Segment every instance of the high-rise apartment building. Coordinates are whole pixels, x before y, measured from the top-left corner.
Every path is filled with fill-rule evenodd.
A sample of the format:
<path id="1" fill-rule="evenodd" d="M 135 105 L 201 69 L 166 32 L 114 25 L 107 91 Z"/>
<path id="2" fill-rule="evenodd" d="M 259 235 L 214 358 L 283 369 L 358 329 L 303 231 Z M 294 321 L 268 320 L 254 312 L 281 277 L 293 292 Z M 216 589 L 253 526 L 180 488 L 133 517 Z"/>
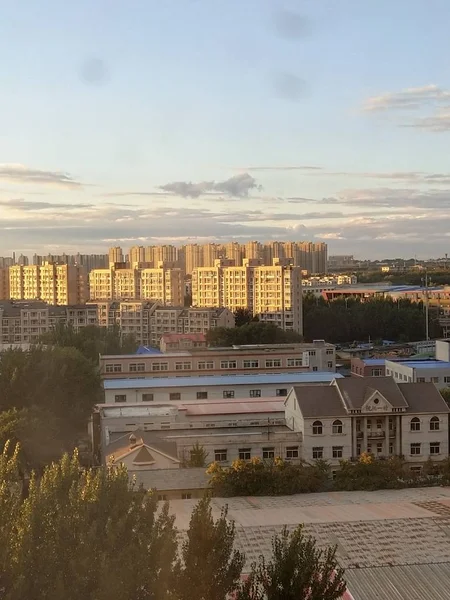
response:
<path id="1" fill-rule="evenodd" d="M 112 265 L 116 263 L 123 263 L 125 259 L 124 258 L 123 252 L 121 247 L 113 247 L 109 249 L 109 264 Z"/>
<path id="2" fill-rule="evenodd" d="M 90 300 L 152 300 L 171 305 L 183 305 L 184 296 L 183 273 L 181 269 L 169 267 L 163 263 L 158 263 L 157 268 L 146 268 L 140 269 L 113 267 L 109 269 L 94 270 L 89 274 L 90 286 Z"/>
<path id="3" fill-rule="evenodd" d="M 17 300 L 40 300 L 52 305 L 83 304 L 87 299 L 87 274 L 84 267 L 68 265 L 43 264 L 45 265 L 14 266 L 9 268 L 9 298 Z"/>
<path id="4" fill-rule="evenodd" d="M 237 267 L 223 260 L 217 260 L 214 267 L 203 267 L 194 270 L 192 276 L 192 298 L 193 306 L 200 307 L 225 306 L 233 311 L 239 308 L 248 308 L 262 320 L 272 322 L 286 330 L 302 332 L 302 307 L 301 268 L 292 266 L 287 259 L 274 259 L 271 266 L 261 266 L 258 260 L 245 260 L 242 266 Z"/>
<path id="5" fill-rule="evenodd" d="M 250 241 L 245 244 L 245 251 L 244 253 L 246 258 L 253 259 L 263 259 L 263 253 L 262 244 L 257 241 Z"/>
<path id="6" fill-rule="evenodd" d="M 245 247 L 237 242 L 231 242 L 224 245 L 225 257 L 230 260 L 233 260 L 235 265 L 238 266 L 242 265 L 243 260 L 245 252 Z"/>
<path id="7" fill-rule="evenodd" d="M 224 251 L 223 246 L 218 244 L 210 243 L 203 245 L 203 261 L 202 266 L 206 267 L 213 266 L 216 260 L 224 256 Z"/>
<path id="8" fill-rule="evenodd" d="M 171 263 L 175 264 L 178 260 L 178 250 L 175 246 L 171 245 L 164 245 L 155 247 L 154 262 L 154 266 L 157 266 L 160 262 L 167 263 Z"/>
<path id="9" fill-rule="evenodd" d="M 131 268 L 137 268 L 145 262 L 145 248 L 142 246 L 134 246 L 129 249 L 129 264 Z"/>
<path id="10" fill-rule="evenodd" d="M 196 244 L 191 244 L 184 246 L 185 270 L 186 275 L 191 275 L 194 269 L 198 268 L 203 266 L 203 246 Z"/>
<path id="11" fill-rule="evenodd" d="M 7 300 L 10 298 L 9 291 L 9 269 L 0 267 L 0 300 Z"/>

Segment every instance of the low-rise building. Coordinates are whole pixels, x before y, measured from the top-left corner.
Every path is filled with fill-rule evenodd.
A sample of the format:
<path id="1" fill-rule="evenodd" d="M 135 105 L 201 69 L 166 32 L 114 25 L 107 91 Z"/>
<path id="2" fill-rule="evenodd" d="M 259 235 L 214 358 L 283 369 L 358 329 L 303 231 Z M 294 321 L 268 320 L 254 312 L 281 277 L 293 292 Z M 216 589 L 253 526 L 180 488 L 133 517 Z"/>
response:
<path id="1" fill-rule="evenodd" d="M 386 375 L 391 376 L 399 383 L 404 382 L 431 383 L 435 384 L 438 389 L 444 388 L 450 386 L 450 362 L 437 360 L 410 360 L 397 362 L 386 360 Z"/>
<path id="2" fill-rule="evenodd" d="M 274 344 L 258 345 L 237 345 L 230 347 L 192 347 L 188 350 L 183 350 L 137 355 L 100 355 L 100 371 L 103 377 L 108 379 L 128 377 L 141 378 L 147 376 L 160 376 L 162 371 L 166 377 L 184 375 L 182 376 L 243 374 L 305 372 L 309 371 L 334 373 L 336 368 L 336 359 L 335 346 L 318 339 L 311 343 Z"/>
<path id="3" fill-rule="evenodd" d="M 352 357 L 351 360 L 351 376 L 356 377 L 366 377 L 370 376 L 374 377 L 385 376 L 385 358 L 366 358 Z"/>
<path id="4" fill-rule="evenodd" d="M 168 334 L 163 334 L 160 341 L 160 348 L 162 352 L 196 349 L 201 348 L 207 348 L 207 343 L 205 333 L 188 333 L 182 334 L 170 333 Z"/>
<path id="5" fill-rule="evenodd" d="M 401 456 L 414 467 L 418 467 L 428 459 L 442 460 L 448 457 L 449 445 L 449 409 L 436 387 L 431 383 L 396 383 L 392 377 L 337 378 L 330 386 L 294 386 L 285 401 L 287 425 L 302 434 L 303 459 L 309 461 L 319 459 L 327 460 L 337 468 L 341 459 L 356 460 L 365 451 L 377 457 Z"/>
<path id="6" fill-rule="evenodd" d="M 335 378 L 342 378 L 339 374 L 328 372 L 303 372 L 295 373 L 244 375 L 232 375 L 189 377 L 118 379 L 107 379 L 103 382 L 106 404 L 123 403 L 134 404 L 144 402 L 166 403 L 172 401 L 225 400 L 236 398 L 283 398 L 287 396 L 289 389 L 293 386 L 312 385 L 328 386 Z"/>

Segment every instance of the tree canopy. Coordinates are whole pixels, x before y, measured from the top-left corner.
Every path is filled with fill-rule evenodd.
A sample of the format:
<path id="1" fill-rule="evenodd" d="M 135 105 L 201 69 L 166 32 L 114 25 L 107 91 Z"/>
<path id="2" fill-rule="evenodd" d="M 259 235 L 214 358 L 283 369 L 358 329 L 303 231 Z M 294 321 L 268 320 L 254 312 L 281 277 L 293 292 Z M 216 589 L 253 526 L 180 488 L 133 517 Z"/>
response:
<path id="1" fill-rule="evenodd" d="M 306 340 L 325 339 L 332 343 L 338 343 L 367 340 L 370 336 L 371 340 L 384 339 L 407 342 L 425 339 L 425 315 L 423 303 L 414 303 L 407 299 L 402 299 L 395 301 L 391 298 L 375 298 L 362 302 L 358 299 L 351 298 L 328 301 L 321 297 L 317 297 L 310 293 L 303 296 L 303 314 L 304 336 Z M 430 310 L 430 337 L 438 337 L 442 334 L 436 315 Z"/>
<path id="2" fill-rule="evenodd" d="M 252 321 L 239 327 L 229 328 L 217 328 L 209 330 L 206 336 L 208 344 L 214 347 L 226 347 L 234 345 L 263 344 L 289 343 L 302 341 L 302 336 L 296 332 L 290 331 L 285 331 L 273 324 L 269 323 Z"/>

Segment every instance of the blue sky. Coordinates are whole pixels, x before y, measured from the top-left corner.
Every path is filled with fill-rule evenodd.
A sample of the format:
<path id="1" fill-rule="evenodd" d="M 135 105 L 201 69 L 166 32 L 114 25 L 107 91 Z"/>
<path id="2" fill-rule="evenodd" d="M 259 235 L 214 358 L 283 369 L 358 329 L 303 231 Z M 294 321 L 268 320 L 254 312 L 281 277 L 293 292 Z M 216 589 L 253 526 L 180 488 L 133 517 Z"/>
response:
<path id="1" fill-rule="evenodd" d="M 352 253 L 359 257 L 410 256 L 441 256 L 448 251 L 450 206 L 450 75 L 448 26 L 450 15 L 449 0 L 340 0 L 170 0 L 70 2 L 24 0 L 3 5 L 0 34 L 0 252 L 103 252 L 108 246 L 216 240 L 280 239 L 328 241 L 330 253 Z"/>

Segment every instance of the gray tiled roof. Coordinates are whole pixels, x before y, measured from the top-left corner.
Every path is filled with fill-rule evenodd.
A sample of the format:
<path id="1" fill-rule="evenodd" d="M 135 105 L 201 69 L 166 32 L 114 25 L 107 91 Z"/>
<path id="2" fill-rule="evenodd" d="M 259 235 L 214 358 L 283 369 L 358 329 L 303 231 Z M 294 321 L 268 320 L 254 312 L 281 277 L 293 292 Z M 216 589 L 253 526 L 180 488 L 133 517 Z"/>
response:
<path id="1" fill-rule="evenodd" d="M 132 432 L 136 439 L 138 445 L 143 443 L 154 449 L 174 458 L 178 459 L 177 446 L 176 442 L 169 442 L 159 439 L 150 432 L 146 432 L 138 429 Z M 105 455 L 110 456 L 115 453 L 118 458 L 125 453 L 130 448 L 129 439 L 131 432 L 127 432 L 110 443 L 105 450 Z"/>
<path id="2" fill-rule="evenodd" d="M 206 468 L 180 468 L 178 469 L 165 469 L 138 471 L 133 471 L 129 470 L 130 477 L 135 476 L 137 486 L 142 484 L 145 489 L 151 489 L 155 488 L 160 491 L 181 490 L 201 490 L 207 488 L 210 478 L 206 473 Z"/>
<path id="3" fill-rule="evenodd" d="M 306 418 L 332 416 L 346 416 L 347 413 L 341 401 L 337 388 L 333 385 L 329 386 L 295 386 L 294 390 L 302 415 Z"/>
<path id="4" fill-rule="evenodd" d="M 433 383 L 404 383 L 398 385 L 409 406 L 408 412 L 423 413 L 448 413 L 450 411 L 445 401 L 436 387 Z"/>
<path id="5" fill-rule="evenodd" d="M 373 391 L 377 391 L 384 396 L 391 405 L 398 408 L 407 407 L 407 403 L 399 387 L 392 377 L 363 377 L 359 378 L 347 378 L 336 380 L 336 384 L 340 391 L 349 410 L 360 409 L 367 398 L 367 392 L 369 387 Z"/>

